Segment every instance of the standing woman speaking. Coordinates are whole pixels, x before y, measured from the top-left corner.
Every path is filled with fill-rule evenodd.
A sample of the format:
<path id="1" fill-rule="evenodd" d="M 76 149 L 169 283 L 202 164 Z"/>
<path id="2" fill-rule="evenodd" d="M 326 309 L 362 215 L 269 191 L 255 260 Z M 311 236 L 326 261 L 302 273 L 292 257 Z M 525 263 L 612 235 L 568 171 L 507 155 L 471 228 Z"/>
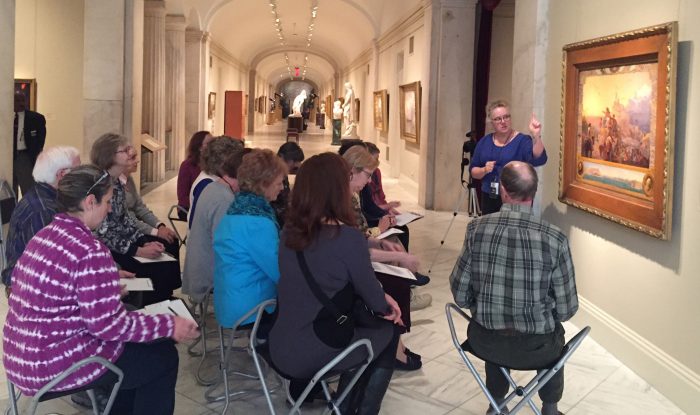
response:
<path id="1" fill-rule="evenodd" d="M 495 100 L 487 105 L 486 111 L 488 118 L 492 125 L 494 132 L 485 136 L 478 141 L 472 160 L 471 174 L 472 178 L 481 180 L 481 211 L 483 215 L 500 211 L 502 203 L 500 196 L 500 173 L 504 166 L 511 161 L 524 161 L 536 167 L 546 164 L 547 156 L 541 137 L 541 124 L 533 113 L 529 123 L 530 136 L 512 129 L 510 108 L 508 102 L 504 100 Z"/>

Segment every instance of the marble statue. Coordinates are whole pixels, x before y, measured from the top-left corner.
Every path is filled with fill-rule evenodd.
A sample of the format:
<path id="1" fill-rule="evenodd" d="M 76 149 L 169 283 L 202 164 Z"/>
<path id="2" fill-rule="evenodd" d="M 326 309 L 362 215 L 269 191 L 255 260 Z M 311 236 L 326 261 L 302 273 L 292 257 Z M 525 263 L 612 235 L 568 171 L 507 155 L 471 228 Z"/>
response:
<path id="1" fill-rule="evenodd" d="M 293 112 L 292 115 L 294 117 L 302 117 L 302 106 L 307 97 L 306 92 L 305 90 L 302 90 L 300 94 L 294 99 L 292 107 Z"/>
<path id="2" fill-rule="evenodd" d="M 333 106 L 333 118 L 334 120 L 338 120 L 342 119 L 343 115 L 343 110 L 341 107 L 341 103 L 339 100 L 335 100 Z"/>
<path id="3" fill-rule="evenodd" d="M 350 82 L 345 82 L 344 86 L 346 91 L 344 99 L 343 110 L 343 118 L 345 129 L 343 137 L 352 138 L 357 138 L 357 121 L 355 118 L 355 97 L 353 88 Z"/>

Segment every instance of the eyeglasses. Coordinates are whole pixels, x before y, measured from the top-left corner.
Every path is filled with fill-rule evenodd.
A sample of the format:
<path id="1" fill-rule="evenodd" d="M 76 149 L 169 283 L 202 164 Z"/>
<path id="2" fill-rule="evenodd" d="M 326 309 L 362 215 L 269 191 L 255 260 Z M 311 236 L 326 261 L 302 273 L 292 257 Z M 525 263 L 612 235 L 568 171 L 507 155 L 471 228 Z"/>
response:
<path id="1" fill-rule="evenodd" d="M 511 115 L 509 114 L 504 114 L 503 116 L 492 118 L 492 121 L 495 122 L 499 123 L 497 122 L 507 121 L 511 119 Z"/>
<path id="2" fill-rule="evenodd" d="M 101 177 L 88 189 L 85 195 L 87 197 L 94 188 L 102 182 L 105 178 L 109 176 L 109 174 L 106 170 Z"/>
<path id="3" fill-rule="evenodd" d="M 369 172 L 363 169 L 362 172 L 366 174 L 368 178 L 368 180 L 372 177 L 373 173 L 374 172 Z"/>
<path id="4" fill-rule="evenodd" d="M 125 148 L 124 149 L 115 151 L 115 154 L 122 153 L 128 154 L 132 154 L 134 151 L 134 147 L 130 145 Z"/>

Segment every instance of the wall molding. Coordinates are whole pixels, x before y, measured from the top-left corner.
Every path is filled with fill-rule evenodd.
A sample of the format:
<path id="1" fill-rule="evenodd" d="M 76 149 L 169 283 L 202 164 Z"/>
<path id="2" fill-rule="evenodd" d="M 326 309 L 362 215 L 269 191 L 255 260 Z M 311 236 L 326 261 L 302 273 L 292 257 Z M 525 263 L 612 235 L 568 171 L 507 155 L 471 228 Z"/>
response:
<path id="1" fill-rule="evenodd" d="M 223 46 L 212 40 L 210 42 L 210 54 L 220 59 L 234 68 L 246 73 L 249 71 L 249 67 L 245 65 L 232 56 Z"/>
<path id="2" fill-rule="evenodd" d="M 594 321 L 602 324 L 610 333 L 593 330 L 592 333 L 596 340 L 663 394 L 686 411 L 698 404 L 695 401 L 700 393 L 700 374 L 696 372 L 620 321 L 584 297 L 579 296 L 580 309 L 586 316 L 579 315 L 573 320 L 590 325 L 595 325 Z"/>

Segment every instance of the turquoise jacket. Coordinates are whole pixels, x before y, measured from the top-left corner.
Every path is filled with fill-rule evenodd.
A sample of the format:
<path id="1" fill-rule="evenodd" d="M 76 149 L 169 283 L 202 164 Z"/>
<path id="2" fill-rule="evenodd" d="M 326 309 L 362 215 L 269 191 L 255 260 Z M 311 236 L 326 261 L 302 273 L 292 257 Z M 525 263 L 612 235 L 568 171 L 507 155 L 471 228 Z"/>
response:
<path id="1" fill-rule="evenodd" d="M 213 244 L 215 257 L 214 282 L 214 307 L 216 319 L 221 326 L 229 328 L 248 311 L 264 300 L 276 298 L 279 278 L 278 253 L 279 237 L 277 225 L 269 217 L 237 214 L 233 215 L 229 213 L 223 217 L 215 231 Z M 254 321 L 254 316 L 243 322 L 246 324 Z"/>

